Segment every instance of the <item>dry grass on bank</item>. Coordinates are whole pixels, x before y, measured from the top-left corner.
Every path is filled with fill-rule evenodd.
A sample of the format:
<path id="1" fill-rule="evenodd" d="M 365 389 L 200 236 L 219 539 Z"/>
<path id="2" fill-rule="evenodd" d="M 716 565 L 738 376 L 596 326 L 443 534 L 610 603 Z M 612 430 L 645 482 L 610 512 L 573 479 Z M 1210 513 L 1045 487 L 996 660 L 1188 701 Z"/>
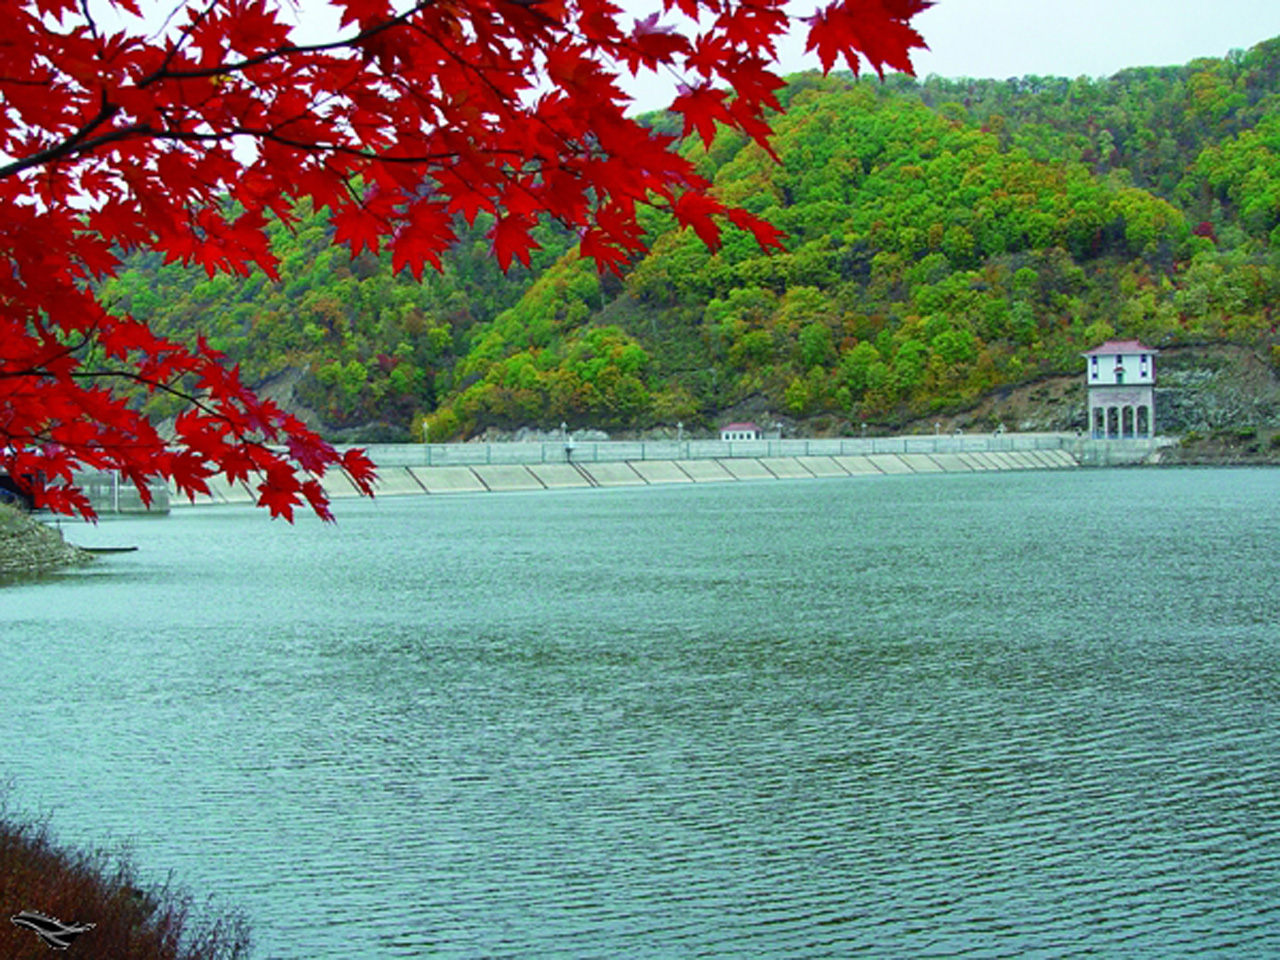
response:
<path id="1" fill-rule="evenodd" d="M 0 956 L 9 960 L 46 960 L 51 956 L 110 958 L 114 960 L 240 960 L 249 956 L 250 938 L 246 922 L 237 914 L 213 915 L 207 910 L 197 910 L 193 895 L 170 884 L 140 890 L 135 868 L 126 855 L 97 850 L 85 853 L 56 846 L 46 824 L 15 821 L 0 801 Z M 69 924 L 93 924 L 92 928 L 76 937 L 64 953 L 55 953 L 31 930 L 12 923 L 12 916 L 30 910 Z"/>

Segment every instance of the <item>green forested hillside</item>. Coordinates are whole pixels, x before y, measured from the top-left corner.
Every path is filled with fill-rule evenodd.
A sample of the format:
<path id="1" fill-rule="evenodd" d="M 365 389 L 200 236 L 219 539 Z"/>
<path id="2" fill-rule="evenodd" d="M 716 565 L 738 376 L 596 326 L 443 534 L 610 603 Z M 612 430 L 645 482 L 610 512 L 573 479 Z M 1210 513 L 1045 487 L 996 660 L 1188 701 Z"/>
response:
<path id="1" fill-rule="evenodd" d="M 425 273 L 420 284 L 407 271 L 393 276 L 388 251 L 378 256 L 365 251 L 355 258 L 330 243 L 333 231 L 323 212 L 303 211 L 291 230 L 275 224 L 271 246 L 280 260 L 278 284 L 258 270 L 248 280 L 165 263 L 157 253 L 130 256 L 118 276 L 103 286 L 101 297 L 111 307 L 148 320 L 159 333 L 182 340 L 201 335 L 241 367 L 247 381 L 256 385 L 293 368 L 304 372 L 297 398 L 318 413 L 330 431 L 359 424 L 371 439 L 405 437 L 411 422 L 434 408 L 437 395 L 450 389 L 455 363 L 468 352 L 470 332 L 517 302 L 535 275 L 553 264 L 571 246 L 571 238 L 552 224 L 534 231 L 542 249 L 534 251 L 530 270 L 516 266 L 504 276 L 492 258 L 484 234 L 491 222 L 481 213 L 473 227 L 458 223 L 459 240 L 439 273 Z M 179 402 L 163 394 L 150 399 L 150 410 L 159 418 L 175 412 Z"/>
<path id="2" fill-rule="evenodd" d="M 1141 338 L 1157 346 L 1227 340 L 1270 349 L 1276 336 L 1271 312 L 1280 277 L 1280 40 L 1242 54 L 1171 68 L 1130 70 L 1107 80 L 862 80 L 798 75 L 784 93 L 787 111 L 776 124 L 777 163 L 743 138 L 724 134 L 709 148 L 685 146 L 724 199 L 765 217 L 789 233 L 786 252 L 763 256 L 746 234 L 730 230 L 716 254 L 656 213 L 647 221 L 652 250 L 619 280 L 577 259 L 570 237 L 543 227 L 541 259 L 530 270 L 502 277 L 488 257 L 481 223 L 466 233 L 440 277 L 392 277 L 387 259 L 327 249 L 328 226 L 319 215 L 276 237 L 283 281 L 215 279 L 136 258 L 103 295 L 174 335 L 206 334 L 258 380 L 292 366 L 306 370 L 299 397 L 334 427 L 364 424 L 369 436 L 406 436 L 426 413 L 432 440 L 471 435 L 489 427 L 574 425 L 626 430 L 665 424 L 708 425 L 729 411 L 763 411 L 836 429 L 859 422 L 890 425 L 908 418 L 961 409 L 993 389 L 1079 368 L 1078 352 L 1110 336 Z"/>

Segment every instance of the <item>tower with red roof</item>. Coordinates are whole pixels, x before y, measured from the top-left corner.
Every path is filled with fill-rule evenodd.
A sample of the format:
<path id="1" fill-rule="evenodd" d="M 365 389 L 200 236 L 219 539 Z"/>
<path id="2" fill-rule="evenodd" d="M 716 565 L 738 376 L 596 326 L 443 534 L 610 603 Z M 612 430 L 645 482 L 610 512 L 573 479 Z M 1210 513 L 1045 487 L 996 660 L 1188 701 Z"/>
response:
<path id="1" fill-rule="evenodd" d="M 1081 355 L 1087 359 L 1086 380 L 1090 435 L 1096 439 L 1120 439 L 1149 438 L 1155 436 L 1155 357 L 1159 351 L 1136 340 L 1111 340 Z"/>

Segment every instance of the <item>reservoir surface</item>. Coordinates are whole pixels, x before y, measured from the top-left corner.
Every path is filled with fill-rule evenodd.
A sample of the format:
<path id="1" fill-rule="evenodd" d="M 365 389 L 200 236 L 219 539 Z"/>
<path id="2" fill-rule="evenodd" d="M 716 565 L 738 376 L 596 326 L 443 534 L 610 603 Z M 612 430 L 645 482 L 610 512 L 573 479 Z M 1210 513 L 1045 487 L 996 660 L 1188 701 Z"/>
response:
<path id="1" fill-rule="evenodd" d="M 190 507 L 162 519 L 107 518 L 97 527 L 63 525 L 73 543 L 140 547 L 54 577 L 0 588 L 0 773 L 10 808 L 48 816 L 60 840 L 87 845 L 125 841 L 150 880 L 168 875 L 249 915 L 258 958 L 505 957 L 1266 957 L 1280 954 L 1280 471 L 1185 469 L 956 474 L 343 501 L 333 526 L 306 517 L 290 527 L 248 507 Z"/>

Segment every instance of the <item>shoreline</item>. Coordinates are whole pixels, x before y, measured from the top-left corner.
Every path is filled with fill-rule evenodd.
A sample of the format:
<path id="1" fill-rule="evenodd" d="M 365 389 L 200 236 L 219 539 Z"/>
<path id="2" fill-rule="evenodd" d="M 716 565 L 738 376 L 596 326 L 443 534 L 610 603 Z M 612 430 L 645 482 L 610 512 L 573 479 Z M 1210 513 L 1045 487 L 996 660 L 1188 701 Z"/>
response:
<path id="1" fill-rule="evenodd" d="M 90 562 L 93 558 L 92 554 L 65 541 L 60 530 L 49 526 L 8 505 L 0 505 L 0 584 L 41 575 L 45 573 Z"/>

